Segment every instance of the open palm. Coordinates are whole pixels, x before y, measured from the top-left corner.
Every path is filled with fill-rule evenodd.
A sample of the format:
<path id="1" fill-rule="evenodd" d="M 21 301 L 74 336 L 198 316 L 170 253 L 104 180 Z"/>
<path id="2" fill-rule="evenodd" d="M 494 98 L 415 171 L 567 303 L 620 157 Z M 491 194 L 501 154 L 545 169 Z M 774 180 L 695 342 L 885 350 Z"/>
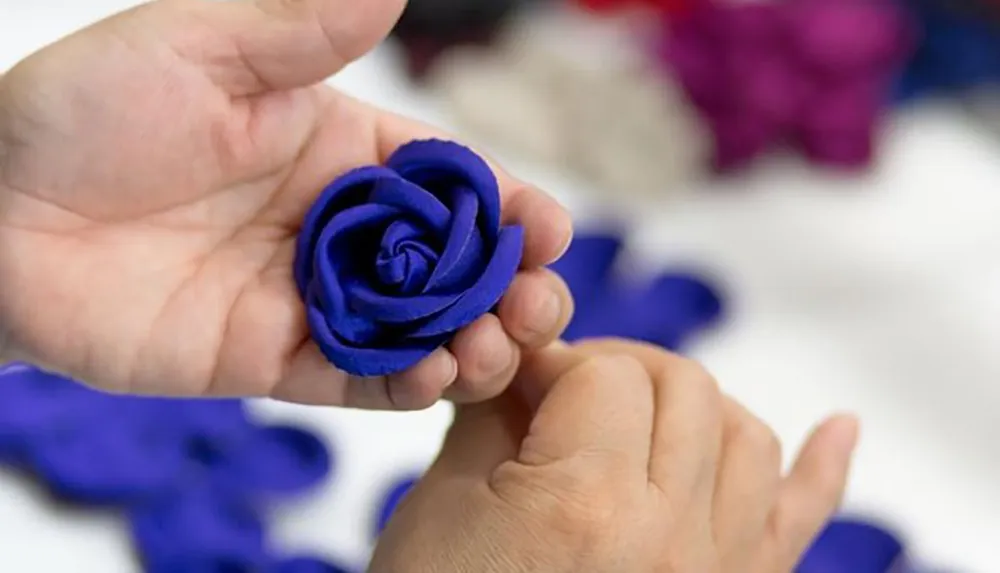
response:
<path id="1" fill-rule="evenodd" d="M 219 3 L 208 0 L 160 0 L 114 16 L 36 53 L 0 80 L 0 319 L 9 352 L 110 390 L 175 395 L 270 395 L 289 400 L 373 408 L 420 408 L 439 399 L 480 400 L 502 391 L 516 370 L 521 349 L 553 340 L 567 321 L 571 305 L 562 282 L 540 267 L 558 256 L 569 240 L 570 226 L 566 212 L 543 194 L 499 172 L 506 219 L 526 226 L 525 266 L 501 304 L 498 316 L 487 315 L 463 330 L 447 350 L 441 349 L 407 372 L 379 379 L 354 379 L 330 366 L 309 339 L 303 308 L 291 277 L 294 238 L 305 212 L 324 185 L 349 168 L 380 161 L 405 141 L 436 135 L 430 128 L 375 109 L 319 83 L 383 39 L 402 9 L 403 0 L 264 0 Z"/>

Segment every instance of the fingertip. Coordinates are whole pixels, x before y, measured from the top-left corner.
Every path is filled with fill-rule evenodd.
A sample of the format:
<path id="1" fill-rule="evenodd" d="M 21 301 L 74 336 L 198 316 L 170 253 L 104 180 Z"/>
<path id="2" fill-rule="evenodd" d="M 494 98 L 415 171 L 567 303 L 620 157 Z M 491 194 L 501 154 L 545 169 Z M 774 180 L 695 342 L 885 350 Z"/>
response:
<path id="1" fill-rule="evenodd" d="M 567 210 L 553 198 L 539 189 L 530 186 L 526 186 L 511 195 L 504 207 L 504 220 L 509 224 L 519 224 L 524 228 L 525 236 L 524 253 L 522 261 L 522 268 L 532 268 L 551 264 L 563 255 L 569 247 L 573 233 L 572 220 Z"/>
<path id="2" fill-rule="evenodd" d="M 528 348 L 537 348 L 545 346 L 560 336 L 570 321 L 574 310 L 573 300 L 567 285 L 558 275 L 547 269 L 532 269 L 518 274 L 498 306 L 498 315 L 504 328 L 516 342 Z"/>
<path id="3" fill-rule="evenodd" d="M 463 403 L 483 401 L 497 396 L 505 390 L 512 380 L 520 362 L 520 352 L 516 343 L 508 337 L 498 317 L 488 313 L 460 331 L 449 346 L 457 361 L 458 372 L 456 382 L 447 392 L 447 398 L 456 402 Z"/>
<path id="4" fill-rule="evenodd" d="M 802 448 L 791 470 L 782 484 L 779 497 L 771 516 L 770 531 L 776 560 L 780 564 L 790 566 L 797 562 L 822 527 L 840 506 L 847 484 L 852 457 L 858 441 L 860 425 L 857 418 L 850 414 L 840 414 L 829 418 L 817 426 Z"/>
<path id="5" fill-rule="evenodd" d="M 388 376 L 386 380 L 386 392 L 393 409 L 406 411 L 425 409 L 435 404 L 441 397 L 445 390 L 456 381 L 459 369 L 457 359 L 446 348 L 439 348 L 413 367 L 403 372 Z"/>
<path id="6" fill-rule="evenodd" d="M 508 368 L 512 357 L 507 335 L 502 326 L 500 320 L 496 315 L 486 314 L 461 330 L 449 345 L 458 362 L 458 379 L 477 381 L 493 377 Z"/>
<path id="7" fill-rule="evenodd" d="M 813 452 L 812 456 L 825 458 L 832 456 L 841 461 L 843 466 L 848 464 L 857 446 L 860 433 L 860 421 L 855 415 L 846 413 L 832 416 L 827 419 L 815 429 L 803 450 L 803 456 Z"/>
<path id="8" fill-rule="evenodd" d="M 271 398 L 282 401 L 299 404 L 360 407 L 360 408 L 379 407 L 379 400 L 371 395 L 359 395 L 351 378 L 342 371 L 334 367 L 322 354 L 316 344 L 308 343 L 301 346 L 294 354 L 286 371 L 269 393 Z"/>
<path id="9" fill-rule="evenodd" d="M 813 503 L 826 512 L 832 512 L 839 503 L 846 487 L 851 463 L 859 435 L 859 423 L 854 415 L 838 415 L 827 419 L 816 427 L 802 447 L 786 480 L 790 491 L 809 492 L 802 495 L 814 498 Z"/>

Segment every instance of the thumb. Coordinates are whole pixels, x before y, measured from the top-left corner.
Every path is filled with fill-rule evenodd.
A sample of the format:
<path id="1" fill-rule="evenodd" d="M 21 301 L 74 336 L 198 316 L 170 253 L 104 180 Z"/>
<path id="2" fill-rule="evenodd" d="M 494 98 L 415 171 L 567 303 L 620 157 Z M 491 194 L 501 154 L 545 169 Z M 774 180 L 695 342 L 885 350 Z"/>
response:
<path id="1" fill-rule="evenodd" d="M 400 16 L 406 0 L 241 0 L 220 2 L 212 0 L 160 0 L 140 8 L 131 15 L 147 15 L 150 23 L 177 54 L 202 66 L 216 84 L 233 96 L 246 96 L 267 91 L 284 90 L 311 85 L 322 81 L 372 49 L 386 37 Z"/>
<path id="2" fill-rule="evenodd" d="M 517 459 L 533 418 L 545 397 L 560 378 L 583 362 L 584 358 L 560 341 L 555 341 L 548 347 L 526 354 L 511 386 L 497 398 L 479 403 L 456 405 L 455 418 L 447 434 L 439 455 L 430 471 L 436 471 L 487 476 L 503 462 Z"/>
<path id="3" fill-rule="evenodd" d="M 485 402 L 456 406 L 455 419 L 447 434 L 441 450 L 430 472 L 439 472 L 486 477 L 503 462 L 516 458 L 523 438 L 530 422 L 531 414 L 525 402 L 509 390 L 497 398 Z"/>

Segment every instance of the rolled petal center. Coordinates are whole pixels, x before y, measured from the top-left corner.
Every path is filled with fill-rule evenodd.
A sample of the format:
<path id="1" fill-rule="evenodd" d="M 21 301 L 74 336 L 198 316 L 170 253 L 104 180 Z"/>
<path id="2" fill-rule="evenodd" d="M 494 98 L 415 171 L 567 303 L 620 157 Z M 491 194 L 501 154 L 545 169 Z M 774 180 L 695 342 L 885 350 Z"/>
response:
<path id="1" fill-rule="evenodd" d="M 439 256 L 432 247 L 421 240 L 425 237 L 420 230 L 405 222 L 397 222 L 389 226 L 384 235 L 375 262 L 375 269 L 378 280 L 385 286 L 400 294 L 408 295 L 418 293 L 423 289 L 437 264 Z"/>

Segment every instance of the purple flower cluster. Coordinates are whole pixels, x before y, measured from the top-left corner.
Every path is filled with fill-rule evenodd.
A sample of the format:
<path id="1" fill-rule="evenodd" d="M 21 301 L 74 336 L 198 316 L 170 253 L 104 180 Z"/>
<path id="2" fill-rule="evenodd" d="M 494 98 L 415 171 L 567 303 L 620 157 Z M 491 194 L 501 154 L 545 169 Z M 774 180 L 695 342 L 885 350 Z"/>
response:
<path id="1" fill-rule="evenodd" d="M 890 0 L 786 0 L 774 2 L 750 2 L 704 5 L 685 17 L 668 22 L 659 53 L 711 127 L 715 137 L 714 167 L 723 172 L 745 165 L 760 154 L 779 145 L 794 145 L 816 164 L 852 168 L 865 166 L 871 161 L 881 112 L 890 103 L 893 86 L 915 43 L 914 30 L 906 10 Z"/>

